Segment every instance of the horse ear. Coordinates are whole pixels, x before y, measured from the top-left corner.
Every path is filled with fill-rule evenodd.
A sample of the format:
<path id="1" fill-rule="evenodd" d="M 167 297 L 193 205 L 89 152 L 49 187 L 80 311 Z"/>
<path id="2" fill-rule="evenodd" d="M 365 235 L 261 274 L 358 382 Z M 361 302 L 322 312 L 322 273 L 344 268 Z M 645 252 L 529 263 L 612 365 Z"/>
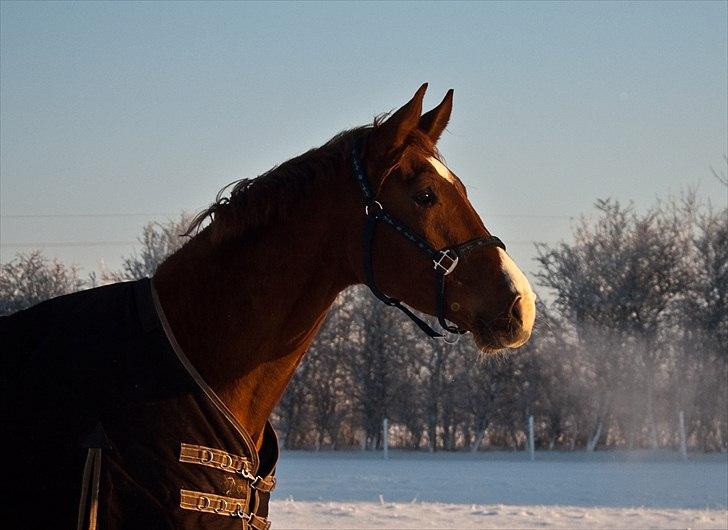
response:
<path id="1" fill-rule="evenodd" d="M 436 107 L 422 116 L 419 121 L 418 128 L 427 135 L 431 139 L 433 143 L 436 143 L 449 122 L 452 109 L 453 93 L 453 89 L 449 89 L 441 103 Z"/>
<path id="2" fill-rule="evenodd" d="M 374 149 L 380 153 L 386 155 L 402 147 L 409 133 L 417 127 L 419 122 L 422 110 L 422 102 L 428 85 L 425 82 L 417 91 L 411 100 L 395 112 L 382 124 L 376 129 L 372 139 Z"/>

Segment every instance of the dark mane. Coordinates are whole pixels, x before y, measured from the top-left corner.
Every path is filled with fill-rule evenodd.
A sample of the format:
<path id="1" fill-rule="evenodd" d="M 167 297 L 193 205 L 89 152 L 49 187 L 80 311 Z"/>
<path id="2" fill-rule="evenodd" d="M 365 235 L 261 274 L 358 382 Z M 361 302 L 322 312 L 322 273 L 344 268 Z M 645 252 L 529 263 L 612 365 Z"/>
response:
<path id="1" fill-rule="evenodd" d="M 273 220 L 287 217 L 288 212 L 307 194 L 317 186 L 324 185 L 328 177 L 335 176 L 342 166 L 347 167 L 355 142 L 360 138 L 366 137 L 384 121 L 386 115 L 376 117 L 372 125 L 359 127 L 341 132 L 320 147 L 314 148 L 275 167 L 255 178 L 243 178 L 227 185 L 218 192 L 214 203 L 194 217 L 184 235 L 192 236 L 202 229 L 205 222 L 209 219 L 211 223 L 204 229 L 209 229 L 214 240 L 218 241 L 266 226 Z M 436 148 L 425 134 L 415 131 L 408 139 L 408 146 L 429 155 L 438 156 Z M 223 195 L 232 186 L 229 196 Z"/>

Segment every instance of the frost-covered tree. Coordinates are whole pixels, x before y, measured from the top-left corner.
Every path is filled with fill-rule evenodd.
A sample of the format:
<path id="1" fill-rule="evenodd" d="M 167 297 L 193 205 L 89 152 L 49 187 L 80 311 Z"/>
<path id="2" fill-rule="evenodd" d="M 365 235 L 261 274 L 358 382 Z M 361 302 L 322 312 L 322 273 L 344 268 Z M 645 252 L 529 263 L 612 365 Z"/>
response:
<path id="1" fill-rule="evenodd" d="M 192 220 L 192 215 L 183 212 L 178 219 L 164 222 L 150 222 L 143 227 L 141 236 L 137 239 L 142 247 L 139 252 L 134 252 L 130 255 L 123 258 L 123 263 L 121 271 L 103 271 L 102 280 L 108 283 L 139 279 L 153 276 L 159 264 L 163 262 L 166 258 L 180 248 L 187 240 L 186 232 Z"/>
<path id="2" fill-rule="evenodd" d="M 728 332 L 728 209 L 715 209 L 709 206 L 696 205 L 694 201 L 687 201 L 683 206 L 684 217 L 693 220 L 691 252 L 685 256 L 683 264 L 688 281 L 687 286 L 675 307 L 675 323 L 674 340 L 676 356 L 669 383 L 678 390 L 672 394 L 676 409 L 684 410 L 688 419 L 688 436 L 694 436 L 702 449 L 719 449 L 728 446 L 728 418 L 724 415 L 728 405 Z"/>
<path id="3" fill-rule="evenodd" d="M 352 324 L 346 350 L 342 353 L 346 355 L 345 367 L 351 381 L 350 391 L 363 434 L 363 445 L 367 448 L 380 448 L 382 441 L 382 422 L 392 414 L 391 406 L 397 397 L 399 383 L 398 378 L 407 354 L 406 334 L 407 324 L 403 324 L 403 318 L 390 308 L 381 304 L 369 293 L 367 288 L 361 286 L 352 289 L 349 304 L 348 314 L 352 320 Z"/>
<path id="4" fill-rule="evenodd" d="M 659 203 L 642 215 L 631 206 L 623 206 L 614 200 L 597 202 L 598 219 L 591 221 L 584 218 L 575 231 L 573 242 L 552 247 L 540 246 L 538 260 L 542 266 L 538 276 L 540 283 L 554 294 L 554 307 L 564 321 L 574 329 L 578 347 L 577 355 L 584 364 L 583 373 L 593 390 L 586 396 L 593 417 L 592 432 L 587 448 L 592 449 L 608 436 L 626 442 L 629 447 L 646 436 L 655 449 L 668 435 L 677 414 L 668 408 L 669 367 L 675 363 L 675 337 L 680 326 L 685 324 L 685 315 L 709 315 L 705 321 L 718 324 L 725 305 L 725 288 L 715 284 L 725 279 L 725 266 L 715 259 L 723 257 L 718 229 L 706 230 L 698 227 L 726 226 L 712 215 L 697 224 L 694 196 L 688 193 L 682 200 Z M 709 244 L 704 239 L 706 233 L 716 234 Z M 718 336 L 717 332 L 706 329 L 705 335 Z M 658 417 L 663 416 L 662 428 Z"/>
<path id="5" fill-rule="evenodd" d="M 351 302 L 356 293 L 350 289 L 339 295 L 328 315 L 322 328 L 308 352 L 304 361 L 307 378 L 307 386 L 310 399 L 311 414 L 317 429 L 316 449 L 322 448 L 327 437 L 332 448 L 337 449 L 339 436 L 344 419 L 353 413 L 351 402 L 354 398 L 349 391 L 351 386 L 349 376 L 345 364 L 346 353 L 350 348 L 351 329 L 354 324 Z"/>
<path id="6" fill-rule="evenodd" d="M 467 337 L 453 347 L 426 338 L 404 316 L 376 302 L 364 287 L 350 288 L 338 301 L 276 412 L 288 447 L 313 447 L 344 443 L 380 448 L 383 418 L 390 419 L 391 445 L 416 449 L 445 450 L 525 447 L 528 417 L 534 415 L 537 447 L 553 449 L 674 446 L 678 439 L 678 410 L 686 413 L 689 446 L 712 450 L 728 447 L 728 428 L 724 412 L 728 405 L 726 342 L 728 338 L 728 236 L 725 210 L 712 210 L 687 194 L 678 200 L 660 202 L 644 213 L 610 200 L 598 203 L 594 219 L 583 218 L 568 243 L 539 247 L 540 283 L 550 291 L 549 304 L 540 304 L 536 328 L 528 346 L 499 356 L 482 356 Z"/>
<path id="7" fill-rule="evenodd" d="M 0 266 L 0 316 L 7 315 L 34 305 L 47 299 L 79 290 L 88 285 L 89 281 L 82 279 L 79 275 L 79 268 L 74 265 L 67 266 L 57 259 L 50 260 L 42 254 L 41 250 L 35 250 L 28 253 L 20 253 L 16 255 L 15 259 Z"/>

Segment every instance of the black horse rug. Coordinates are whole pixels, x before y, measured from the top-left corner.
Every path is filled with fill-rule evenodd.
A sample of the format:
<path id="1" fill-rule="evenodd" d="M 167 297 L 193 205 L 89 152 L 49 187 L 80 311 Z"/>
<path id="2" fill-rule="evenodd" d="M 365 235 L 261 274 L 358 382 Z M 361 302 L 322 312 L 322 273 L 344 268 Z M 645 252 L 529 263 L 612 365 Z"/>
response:
<path id="1" fill-rule="evenodd" d="M 268 497 L 275 484 L 273 473 L 279 450 L 272 427 L 267 424 L 262 449 L 258 453 L 250 437 L 187 360 L 171 333 L 149 279 L 100 287 L 53 299 L 1 319 L 0 324 L 3 463 L 3 518 L 10 519 L 2 528 L 197 529 L 267 529 Z"/>

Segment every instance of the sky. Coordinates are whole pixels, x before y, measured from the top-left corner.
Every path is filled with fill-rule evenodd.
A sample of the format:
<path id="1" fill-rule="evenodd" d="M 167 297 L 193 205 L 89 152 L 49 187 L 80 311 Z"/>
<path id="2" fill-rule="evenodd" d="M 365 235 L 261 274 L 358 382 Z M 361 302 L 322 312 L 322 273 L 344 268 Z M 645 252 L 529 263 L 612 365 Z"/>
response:
<path id="1" fill-rule="evenodd" d="M 470 198 L 491 231 L 504 239 L 514 259 L 530 275 L 537 269 L 533 242 L 568 241 L 573 220 L 592 211 L 595 199 L 611 197 L 645 209 L 657 199 L 697 185 L 700 196 L 724 207 L 728 202 L 727 190 L 712 176 L 710 167 L 725 171 L 723 156 L 728 150 L 728 2 L 552 3 L 486 2 L 182 3 L 4 2 L 0 3 L 0 262 L 39 245 L 47 255 L 80 265 L 85 272 L 119 267 L 145 223 L 203 209 L 221 187 L 236 178 L 252 177 L 293 156 L 325 142 L 338 131 L 370 122 L 374 116 L 404 104 L 424 81 L 430 84 L 424 107 L 437 105 L 449 87 L 455 90 L 453 116 L 439 145 L 446 161 L 468 187 Z"/>

